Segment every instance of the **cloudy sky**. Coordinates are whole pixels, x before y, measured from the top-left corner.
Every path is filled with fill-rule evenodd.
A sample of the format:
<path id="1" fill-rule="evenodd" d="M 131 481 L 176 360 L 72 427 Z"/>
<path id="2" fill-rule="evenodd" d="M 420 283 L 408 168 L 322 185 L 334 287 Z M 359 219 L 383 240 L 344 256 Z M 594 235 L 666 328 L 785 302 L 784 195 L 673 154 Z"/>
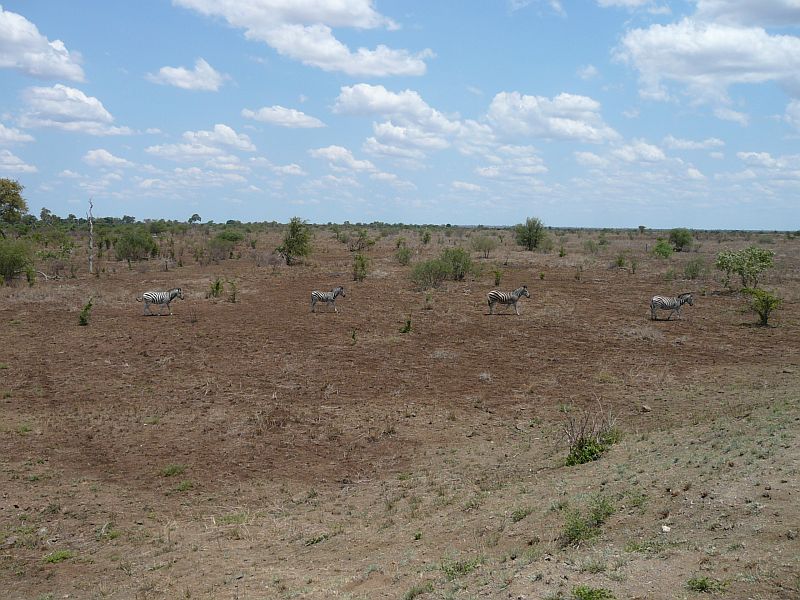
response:
<path id="1" fill-rule="evenodd" d="M 800 229 L 800 0 L 151 0 L 147 2 L 98 2 L 94 0 L 23 0 L 0 4 L 0 176 L 19 180 L 34 215 L 44 206 L 59 214 L 85 214 L 90 196 L 97 214 L 186 220 L 195 212 L 205 220 L 286 220 L 296 215 L 314 222 L 371 221 L 504 225 L 535 216 L 554 226 Z"/>

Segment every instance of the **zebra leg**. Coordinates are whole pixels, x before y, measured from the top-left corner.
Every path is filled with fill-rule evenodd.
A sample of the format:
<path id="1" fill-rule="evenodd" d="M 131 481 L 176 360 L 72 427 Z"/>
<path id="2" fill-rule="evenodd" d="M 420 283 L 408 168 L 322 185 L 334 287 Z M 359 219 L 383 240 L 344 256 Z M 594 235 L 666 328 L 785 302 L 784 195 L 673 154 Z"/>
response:
<path id="1" fill-rule="evenodd" d="M 520 314 L 519 312 L 517 303 L 515 303 L 513 304 L 515 311 L 516 315 L 519 316 Z"/>
<path id="2" fill-rule="evenodd" d="M 314 313 L 315 313 L 315 309 L 316 299 L 313 297 L 312 296 L 311 303 L 311 312 Z"/>
<path id="3" fill-rule="evenodd" d="M 335 303 L 335 301 L 336 300 L 332 301 L 332 303 L 334 310 L 335 313 L 338 313 L 338 308 L 337 310 Z"/>
<path id="4" fill-rule="evenodd" d="M 143 313 L 145 316 L 149 316 L 152 314 L 149 308 L 149 302 L 145 301 L 144 304 L 144 309 Z"/>
<path id="5" fill-rule="evenodd" d="M 493 313 L 494 303 L 490 302 L 489 303 L 489 310 L 490 310 L 489 314 L 492 315 Z"/>

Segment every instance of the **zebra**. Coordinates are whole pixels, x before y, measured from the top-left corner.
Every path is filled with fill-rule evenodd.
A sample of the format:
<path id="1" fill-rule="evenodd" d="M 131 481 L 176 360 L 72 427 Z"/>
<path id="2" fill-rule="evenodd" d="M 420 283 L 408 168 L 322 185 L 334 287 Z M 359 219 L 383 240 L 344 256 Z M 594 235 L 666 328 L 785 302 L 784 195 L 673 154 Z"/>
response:
<path id="1" fill-rule="evenodd" d="M 163 310 L 161 306 L 166 305 L 171 316 L 170 302 L 176 298 L 184 299 L 183 293 L 181 288 L 175 288 L 168 291 L 148 291 L 135 299 L 139 302 L 144 302 L 144 315 L 152 315 L 149 308 L 150 304 L 155 304 L 160 305 L 160 309 L 159 315 L 163 314 Z"/>
<path id="2" fill-rule="evenodd" d="M 318 301 L 333 305 L 334 311 L 338 313 L 335 303 L 337 297 L 339 296 L 346 297 L 345 290 L 343 286 L 338 286 L 329 292 L 311 291 L 311 311 L 316 313 L 315 306 Z"/>
<path id="3" fill-rule="evenodd" d="M 498 303 L 505 305 L 513 304 L 516 314 L 520 315 L 517 305 L 518 300 L 523 296 L 530 298 L 530 294 L 525 284 L 512 292 L 504 292 L 493 290 L 488 293 L 487 297 L 490 313 L 488 314 L 493 314 L 493 309 L 495 304 Z"/>
<path id="4" fill-rule="evenodd" d="M 658 309 L 671 311 L 667 319 L 669 321 L 673 313 L 677 313 L 679 319 L 680 317 L 680 310 L 683 304 L 688 304 L 693 307 L 693 298 L 691 293 L 681 293 L 677 297 L 655 296 L 651 299 L 650 307 L 651 311 L 651 320 L 657 320 L 656 313 Z"/>

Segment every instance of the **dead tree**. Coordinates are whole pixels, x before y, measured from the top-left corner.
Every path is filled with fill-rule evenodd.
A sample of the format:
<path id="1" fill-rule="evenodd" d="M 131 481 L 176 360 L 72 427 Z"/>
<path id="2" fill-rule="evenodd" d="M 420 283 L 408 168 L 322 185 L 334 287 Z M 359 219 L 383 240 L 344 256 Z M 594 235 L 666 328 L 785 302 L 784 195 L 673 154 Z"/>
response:
<path id="1" fill-rule="evenodd" d="M 88 269 L 90 274 L 94 274 L 94 245 L 93 222 L 93 213 L 92 215 L 93 203 L 92 198 L 90 198 L 89 203 L 88 219 L 89 229 L 89 240 L 88 265 Z"/>

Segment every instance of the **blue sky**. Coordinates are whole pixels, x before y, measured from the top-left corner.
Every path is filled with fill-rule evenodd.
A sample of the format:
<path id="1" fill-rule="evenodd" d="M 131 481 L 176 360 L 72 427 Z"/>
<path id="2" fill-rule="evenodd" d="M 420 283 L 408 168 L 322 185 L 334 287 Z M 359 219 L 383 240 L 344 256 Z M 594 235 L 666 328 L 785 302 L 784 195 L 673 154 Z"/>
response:
<path id="1" fill-rule="evenodd" d="M 97 214 L 186 220 L 195 212 L 205 220 L 286 220 L 296 215 L 314 222 L 370 221 L 505 225 L 536 216 L 552 226 L 767 229 L 800 229 L 800 0 L 390 0 L 153 0 L 144 3 L 83 0 L 0 1 L 0 176 L 19 180 L 34 215 L 44 206 L 58 214 L 85 214 L 90 196 Z"/>

